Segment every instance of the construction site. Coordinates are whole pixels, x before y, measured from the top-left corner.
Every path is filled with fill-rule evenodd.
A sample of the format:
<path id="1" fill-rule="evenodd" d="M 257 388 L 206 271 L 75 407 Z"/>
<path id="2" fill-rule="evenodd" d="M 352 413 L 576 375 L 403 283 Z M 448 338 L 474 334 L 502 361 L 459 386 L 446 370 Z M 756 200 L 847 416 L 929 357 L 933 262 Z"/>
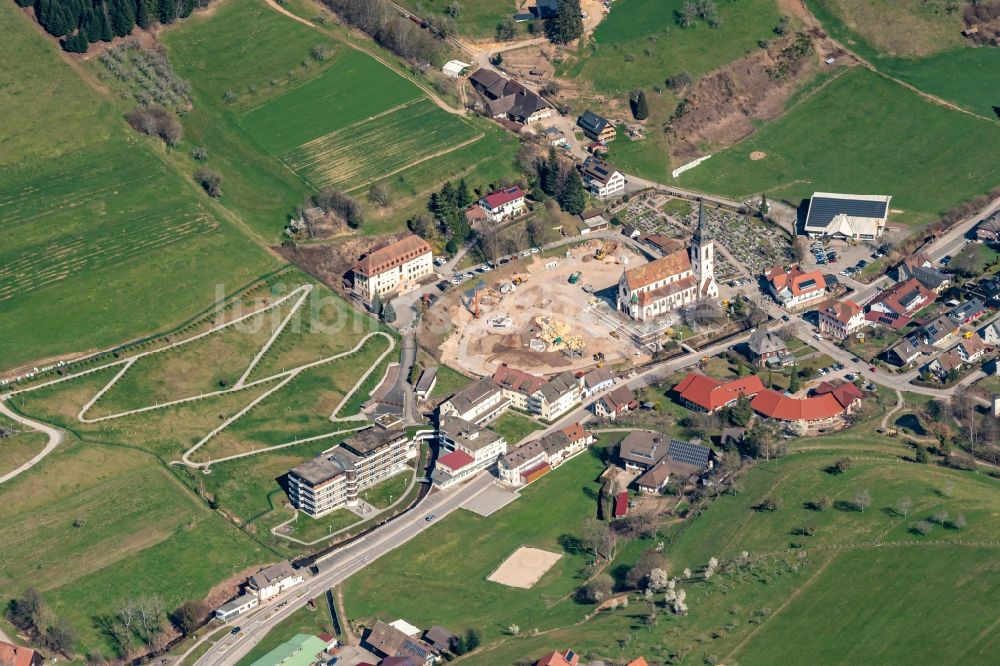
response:
<path id="1" fill-rule="evenodd" d="M 441 362 L 480 376 L 490 374 L 503 363 L 541 375 L 627 361 L 640 362 L 648 359 L 648 350 L 633 343 L 614 307 L 618 281 L 625 269 L 648 261 L 622 241 L 593 239 L 554 255 L 539 254 L 519 258 L 489 272 L 480 274 L 444 295 L 423 319 L 422 326 L 448 325 L 448 334 L 440 345 Z"/>

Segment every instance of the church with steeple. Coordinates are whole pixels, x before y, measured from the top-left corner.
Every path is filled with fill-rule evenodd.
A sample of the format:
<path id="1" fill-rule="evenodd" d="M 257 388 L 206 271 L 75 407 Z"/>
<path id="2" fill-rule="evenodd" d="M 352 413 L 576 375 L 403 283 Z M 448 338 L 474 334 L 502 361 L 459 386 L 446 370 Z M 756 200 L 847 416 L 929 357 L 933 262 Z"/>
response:
<path id="1" fill-rule="evenodd" d="M 618 310 L 639 321 L 645 321 L 678 309 L 696 304 L 703 299 L 713 300 L 718 298 L 719 291 L 714 275 L 715 248 L 711 233 L 706 223 L 703 202 L 699 202 L 698 222 L 689 248 L 677 247 L 660 258 L 625 271 L 619 281 L 617 300 Z"/>

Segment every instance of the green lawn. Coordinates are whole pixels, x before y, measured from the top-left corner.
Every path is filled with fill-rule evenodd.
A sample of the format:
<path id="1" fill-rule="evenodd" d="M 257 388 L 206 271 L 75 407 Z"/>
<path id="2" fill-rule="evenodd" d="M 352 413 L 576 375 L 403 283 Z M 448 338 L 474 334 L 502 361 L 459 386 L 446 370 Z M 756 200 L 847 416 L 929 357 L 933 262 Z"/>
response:
<path id="1" fill-rule="evenodd" d="M 845 0 L 809 0 L 808 5 L 829 33 L 872 62 L 876 67 L 925 91 L 943 98 L 988 118 L 997 118 L 993 107 L 999 104 L 994 93 L 1000 86 L 1000 50 L 988 47 L 973 48 L 959 33 L 962 27 L 960 12 L 950 14 L 940 11 L 942 3 L 909 1 L 909 5 L 891 0 L 881 0 L 866 7 L 864 3 L 855 3 L 851 9 L 873 10 L 880 13 L 879 21 L 845 21 L 843 10 Z M 884 12 L 888 10 L 924 15 L 918 16 L 919 30 L 907 31 L 912 25 L 902 22 L 895 22 Z M 898 42 L 905 47 L 896 52 L 891 45 Z M 892 41 L 879 39 L 887 32 Z M 907 44 L 916 48 L 906 49 Z"/>
<path id="2" fill-rule="evenodd" d="M 472 382 L 472 379 L 445 365 L 438 365 L 437 376 L 437 381 L 430 397 L 435 399 L 448 397 L 456 393 Z"/>
<path id="3" fill-rule="evenodd" d="M 107 346 L 178 321 L 209 305 L 218 286 L 228 292 L 275 265 L 274 260 L 222 220 L 219 211 L 184 173 L 178 172 L 158 141 L 136 136 L 121 119 L 120 111 L 84 84 L 55 52 L 55 45 L 41 37 L 28 17 L 8 4 L 1 11 L 7 30 L 0 51 L 0 86 L 4 91 L 0 112 L 6 120 L 0 130 L 0 317 L 5 322 L 0 333 L 0 369 L 8 369 L 28 361 Z M 47 128 L 37 132 L 39 121 Z"/>
<path id="4" fill-rule="evenodd" d="M 906 548 L 858 550 L 838 555 L 809 587 L 808 593 L 797 597 L 761 627 L 745 651 L 738 653 L 740 664 L 813 663 L 985 663 L 1000 645 L 1000 633 L 996 629 L 992 600 L 1000 591 L 1000 576 L 994 548 L 950 547 Z M 939 603 L 945 599 L 963 599 L 958 606 Z M 892 599 L 887 601 L 886 592 L 890 590 Z M 895 612 L 887 612 L 890 603 Z"/>
<path id="5" fill-rule="evenodd" d="M 458 31 L 461 35 L 476 39 L 494 39 L 497 25 L 518 11 L 518 4 L 513 0 L 459 0 L 460 11 L 455 20 Z M 454 4 L 453 0 L 403 0 L 398 3 L 425 19 L 430 15 L 444 15 L 449 7 Z"/>
<path id="6" fill-rule="evenodd" d="M 487 644 L 513 622 L 527 628 L 529 606 L 532 626 L 541 628 L 569 623 L 581 618 L 587 609 L 562 599 L 579 584 L 574 575 L 588 558 L 565 538 L 574 534 L 585 519 L 594 516 L 596 509 L 596 477 L 602 468 L 598 457 L 584 454 L 562 465 L 558 470 L 521 491 L 521 499 L 486 518 L 461 510 L 435 525 L 406 545 L 378 559 L 361 574 L 348 580 L 344 587 L 347 613 L 355 621 L 379 618 L 387 621 L 401 617 L 418 626 L 441 624 L 457 632 L 474 626 L 483 632 Z M 515 549 L 524 544 L 564 554 L 531 590 L 510 588 L 485 580 Z M 464 582 L 460 601 L 455 595 L 454 582 L 458 576 Z"/>
<path id="7" fill-rule="evenodd" d="M 409 469 L 403 472 L 383 481 L 360 493 L 361 497 L 367 502 L 380 509 L 388 507 L 403 496 L 413 478 L 413 472 Z"/>
<path id="8" fill-rule="evenodd" d="M 251 136 L 268 152 L 279 154 L 289 151 L 311 140 L 419 98 L 422 92 L 413 84 L 370 56 L 354 50 L 347 50 L 336 57 L 336 62 L 317 77 L 242 115 L 240 122 Z"/>
<path id="9" fill-rule="evenodd" d="M 717 1 L 721 26 L 712 29 L 704 20 L 689 28 L 682 28 L 676 23 L 675 14 L 684 4 L 685 0 L 618 0 L 609 15 L 598 26 L 593 35 L 593 42 L 569 68 L 568 74 L 592 82 L 597 91 L 621 96 L 636 88 L 663 87 L 668 77 L 686 71 L 697 77 L 741 57 L 757 48 L 757 40 L 774 38 L 773 29 L 780 19 L 774 0 Z"/>
<path id="10" fill-rule="evenodd" d="M 506 440 L 510 449 L 516 446 L 518 442 L 527 437 L 537 430 L 543 429 L 541 425 L 529 418 L 513 411 L 508 411 L 490 424 L 488 428 L 503 436 Z"/>
<path id="11" fill-rule="evenodd" d="M 360 522 L 362 518 L 355 513 L 345 508 L 337 509 L 326 515 L 318 518 L 313 518 L 301 512 L 294 525 L 289 535 L 301 540 L 309 542 L 320 539 L 340 530 Z"/>
<path id="12" fill-rule="evenodd" d="M 1000 154 L 991 148 L 1000 138 L 999 126 L 924 101 L 916 94 L 859 67 L 833 81 L 821 91 L 741 143 L 722 152 L 679 178 L 679 184 L 741 197 L 761 192 L 796 204 L 815 190 L 892 194 L 893 208 L 905 211 L 892 218 L 911 224 L 926 223 L 945 210 L 996 185 L 994 173 L 1000 166 Z M 755 150 L 767 153 L 766 159 L 751 162 L 748 155 Z"/>
<path id="13" fill-rule="evenodd" d="M 111 611 L 124 598 L 146 594 L 160 594 L 168 610 L 187 599 L 200 598 L 216 583 L 239 570 L 273 557 L 219 516 L 210 511 L 168 471 L 147 454 L 127 448 L 77 444 L 71 439 L 36 467 L 0 488 L 0 537 L 5 555 L 0 564 L 0 595 L 8 599 L 30 584 L 38 587 L 57 615 L 67 617 L 79 634 L 78 647 L 111 654 L 95 620 Z"/>

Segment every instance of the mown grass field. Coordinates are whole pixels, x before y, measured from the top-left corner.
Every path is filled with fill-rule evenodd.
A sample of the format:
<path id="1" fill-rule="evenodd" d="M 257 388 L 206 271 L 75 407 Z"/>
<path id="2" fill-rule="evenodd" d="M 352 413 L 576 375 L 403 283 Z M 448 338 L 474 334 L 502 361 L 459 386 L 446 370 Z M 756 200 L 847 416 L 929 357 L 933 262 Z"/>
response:
<path id="1" fill-rule="evenodd" d="M 936 95 L 990 119 L 997 118 L 993 107 L 998 104 L 994 91 L 1000 88 L 1000 50 L 993 48 L 973 48 L 960 34 L 963 25 L 959 13 L 949 14 L 944 9 L 945 2 L 902 2 L 852 3 L 845 0 L 809 0 L 808 5 L 829 33 L 872 62 L 881 70 L 907 82 L 926 92 Z M 876 12 L 880 20 L 871 21 L 855 15 L 859 13 Z M 897 20 L 885 19 L 893 15 Z"/>
<path id="2" fill-rule="evenodd" d="M 666 78 L 684 71 L 696 77 L 741 57 L 757 48 L 757 40 L 774 38 L 772 30 L 781 18 L 774 0 L 723 0 L 716 3 L 721 24 L 713 29 L 704 21 L 698 21 L 694 27 L 682 28 L 676 23 L 675 14 L 684 4 L 684 0 L 618 0 L 609 15 L 598 26 L 593 34 L 593 41 L 568 68 L 567 74 L 590 81 L 597 91 L 615 95 L 627 94 L 631 89 L 664 86 Z"/>
<path id="3" fill-rule="evenodd" d="M 200 598 L 214 585 L 235 572 L 270 557 L 258 545 L 213 514 L 167 470 L 157 465 L 150 455 L 127 447 L 112 447 L 93 444 L 81 445 L 70 440 L 35 468 L 0 488 L 0 539 L 4 544 L 4 557 L 0 563 L 0 593 L 6 599 L 20 593 L 28 584 L 38 587 L 57 615 L 67 617 L 79 633 L 78 648 L 108 651 L 95 619 L 112 611 L 118 600 L 147 593 L 160 595 L 171 610 L 187 598 Z M 199 557 L 188 556 L 197 550 Z"/>
<path id="4" fill-rule="evenodd" d="M 294 150 L 284 158 L 292 169 L 302 174 L 319 189 L 330 187 L 351 190 L 371 183 L 459 144 L 475 140 L 482 135 L 461 119 L 444 113 L 427 99 L 413 104 L 407 104 L 372 119 L 364 120 L 308 142 Z"/>
<path id="5" fill-rule="evenodd" d="M 495 39 L 497 25 L 518 11 L 518 3 L 513 0 L 466 0 L 458 3 L 461 8 L 455 20 L 457 30 L 461 35 L 476 39 Z M 431 14 L 444 15 L 449 6 L 453 4 L 453 0 L 403 0 L 398 3 L 424 18 Z"/>
<path id="6" fill-rule="evenodd" d="M 0 428 L 5 428 L 8 434 L 4 437 L 0 437 L 0 475 L 17 468 L 42 451 L 48 440 L 47 436 L 41 433 L 27 429 L 19 424 L 0 416 Z"/>
<path id="7" fill-rule="evenodd" d="M 282 154 L 311 140 L 420 98 L 422 93 L 417 87 L 368 55 L 347 48 L 333 57 L 334 62 L 318 76 L 243 114 L 240 121 L 250 135 L 266 150 L 274 154 Z"/>
<path id="8" fill-rule="evenodd" d="M 1000 138 L 1000 126 L 927 102 L 908 89 L 860 68 L 838 78 L 789 113 L 766 126 L 745 141 L 720 153 L 678 178 L 681 185 L 742 197 L 761 192 L 797 204 L 816 190 L 891 194 L 893 209 L 903 210 L 892 219 L 910 224 L 925 223 L 959 203 L 996 185 L 1000 156 L 992 147 Z M 768 157 L 754 162 L 748 158 L 752 151 L 765 151 Z"/>
<path id="9" fill-rule="evenodd" d="M 509 448 L 513 448 L 519 442 L 533 432 L 542 428 L 539 424 L 527 417 L 512 411 L 509 411 L 488 425 L 490 429 L 501 435 L 506 439 Z"/>
<path id="10" fill-rule="evenodd" d="M 136 136 L 126 126 L 115 107 L 91 89 L 56 55 L 55 46 L 41 37 L 27 18 L 10 5 L 1 9 L 7 36 L 0 48 L 0 85 L 5 90 L 0 111 L 6 120 L 0 128 L 0 316 L 5 321 L 0 334 L 0 371 L 34 360 L 103 346 L 169 325 L 210 304 L 217 283 L 232 290 L 276 263 L 222 218 L 213 204 L 181 173 L 174 169 L 154 141 Z M 39 118 L 44 118 L 45 131 L 39 131 Z"/>

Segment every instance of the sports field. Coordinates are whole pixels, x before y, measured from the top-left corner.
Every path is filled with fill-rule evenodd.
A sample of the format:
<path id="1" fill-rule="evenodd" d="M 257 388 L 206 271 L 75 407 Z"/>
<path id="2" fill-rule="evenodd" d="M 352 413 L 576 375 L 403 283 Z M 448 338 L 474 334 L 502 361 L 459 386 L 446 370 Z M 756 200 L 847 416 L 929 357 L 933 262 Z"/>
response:
<path id="1" fill-rule="evenodd" d="M 159 328 L 189 316 L 210 303 L 217 283 L 234 289 L 274 265 L 274 260 L 238 233 L 186 177 L 154 151 L 152 141 L 135 136 L 120 119 L 118 111 L 80 80 L 21 13 L 8 4 L 0 12 L 8 31 L 0 49 L 0 114 L 7 120 L 0 125 L 0 316 L 0 371 L 46 357 L 100 347 Z M 38 118 L 44 118 L 45 131 L 38 131 Z"/>
<path id="2" fill-rule="evenodd" d="M 727 149 L 679 177 L 678 184 L 739 197 L 762 193 L 797 204 L 816 190 L 891 194 L 893 209 L 903 210 L 892 218 L 910 224 L 921 224 L 935 219 L 938 214 L 995 186 L 1000 168 L 1000 154 L 992 148 L 1000 141 L 1000 125 L 925 101 L 914 92 L 859 67 L 837 79 L 786 114 L 741 143 Z M 766 153 L 766 158 L 752 162 L 749 157 L 754 150 Z"/>
<path id="3" fill-rule="evenodd" d="M 680 28 L 674 15 L 685 5 L 685 0 L 617 0 L 611 12 L 594 31 L 593 42 L 569 68 L 568 74 L 591 82 L 599 92 L 622 95 L 636 88 L 664 87 L 666 78 L 685 71 L 696 77 L 743 56 L 757 46 L 757 40 L 774 38 L 773 29 L 781 18 L 774 0 L 749 0 L 716 3 L 721 24 L 713 29 L 703 20 L 688 28 Z"/>

